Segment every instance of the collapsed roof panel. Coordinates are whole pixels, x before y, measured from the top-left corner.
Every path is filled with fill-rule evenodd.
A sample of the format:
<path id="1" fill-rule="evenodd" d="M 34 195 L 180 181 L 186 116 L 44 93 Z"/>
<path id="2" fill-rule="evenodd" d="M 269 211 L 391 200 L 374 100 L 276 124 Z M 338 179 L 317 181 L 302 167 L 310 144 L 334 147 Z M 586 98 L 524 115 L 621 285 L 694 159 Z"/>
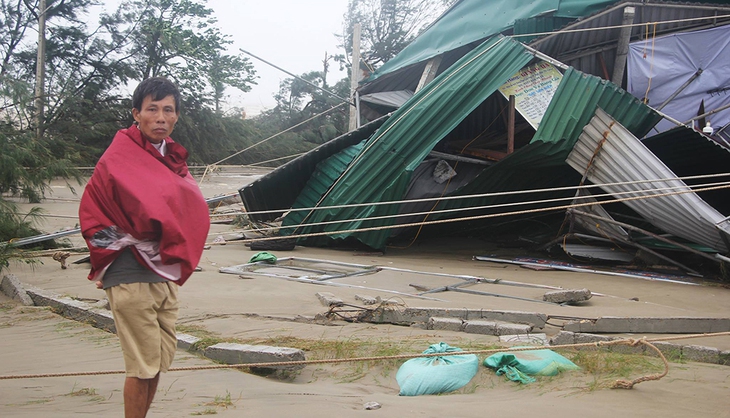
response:
<path id="1" fill-rule="evenodd" d="M 496 37 L 478 47 L 418 92 L 387 121 L 368 141 L 363 150 L 350 165 L 342 176 L 327 190 L 319 190 L 320 196 L 317 200 L 320 206 L 329 206 L 398 200 L 403 197 L 408 187 L 412 173 L 439 141 L 455 127 L 511 76 L 532 60 L 532 56 L 520 43 L 504 37 Z M 300 228 L 299 232 L 351 230 L 372 225 L 393 224 L 393 219 L 373 223 L 362 220 L 366 217 L 397 214 L 397 205 L 371 207 L 353 207 L 315 211 L 310 214 L 293 212 L 284 219 L 284 225 L 296 225 L 302 222 L 313 224 L 329 219 L 353 220 L 340 225 L 308 226 Z M 357 239 L 374 248 L 382 248 L 390 232 L 385 229 L 358 234 Z M 351 234 L 338 234 L 333 238 L 345 238 Z"/>
<path id="2" fill-rule="evenodd" d="M 613 77 L 617 46 L 621 38 L 621 26 L 625 24 L 624 13 L 627 7 L 634 8 L 633 15 L 628 23 L 634 26 L 629 30 L 627 42 L 654 38 L 668 33 L 701 29 L 729 22 L 730 6 L 727 1 L 674 2 L 650 1 L 640 2 L 619 2 L 604 10 L 565 26 L 559 31 L 530 41 L 529 45 L 544 53 L 581 71 L 614 81 Z M 697 3 L 719 3 L 722 5 L 701 4 Z M 521 37 L 517 38 L 526 43 L 527 38 Z M 623 79 L 617 83 L 623 85 Z M 657 22 L 667 22 L 653 25 Z"/>
<path id="3" fill-rule="evenodd" d="M 681 126 L 660 134 L 642 140 L 643 144 L 678 176 L 691 186 L 716 182 L 725 182 L 730 180 L 730 149 L 721 145 L 697 131 Z M 725 216 L 730 215 L 730 189 L 719 189 L 699 192 L 700 197 Z M 694 179 L 683 179 L 686 177 L 699 177 Z"/>
<path id="4" fill-rule="evenodd" d="M 269 213 L 251 214 L 251 218 L 256 221 L 270 221 L 278 217 L 290 208 L 316 169 L 317 164 L 344 149 L 360 142 L 371 135 L 389 118 L 385 116 L 332 140 L 289 162 L 251 183 L 238 190 L 247 212 L 267 211 Z"/>
<path id="5" fill-rule="evenodd" d="M 619 199 L 631 198 L 624 203 L 654 225 L 662 230 L 695 243 L 705 245 L 725 254 L 728 250 L 727 242 L 730 237 L 730 224 L 726 218 L 705 202 L 696 194 L 632 134 L 605 111 L 597 108 L 595 116 L 585 128 L 574 148 L 566 161 L 570 166 L 596 184 L 603 184 L 602 188 Z"/>
<path id="6" fill-rule="evenodd" d="M 464 196 L 490 192 L 523 191 L 520 195 L 487 196 L 468 200 L 453 200 L 441 203 L 439 209 L 495 205 L 513 203 L 517 201 L 537 201 L 574 196 L 575 190 L 552 190 L 540 193 L 529 193 L 530 190 L 545 188 L 552 189 L 564 186 L 574 186 L 581 179 L 564 162 L 582 131 L 583 127 L 589 122 L 597 107 L 607 108 L 616 113 L 618 119 L 637 135 L 643 136 L 662 118 L 657 113 L 617 86 L 600 78 L 584 74 L 571 68 L 565 74 L 530 144 L 518 150 L 484 171 L 474 180 L 452 195 Z M 520 205 L 514 210 L 553 206 L 556 202 L 544 202 L 527 205 Z M 506 208 L 498 208 L 491 212 L 506 212 Z"/>
<path id="7" fill-rule="evenodd" d="M 547 12 L 553 12 L 558 17 L 576 18 L 588 15 L 602 9 L 616 1 L 612 0 L 538 0 L 526 2 L 516 2 L 512 0 L 460 0 L 395 57 L 386 63 L 373 74 L 368 81 L 372 81 L 384 75 L 426 60 L 443 53 L 467 46 L 498 34 L 510 28 L 518 20 L 538 16 Z"/>

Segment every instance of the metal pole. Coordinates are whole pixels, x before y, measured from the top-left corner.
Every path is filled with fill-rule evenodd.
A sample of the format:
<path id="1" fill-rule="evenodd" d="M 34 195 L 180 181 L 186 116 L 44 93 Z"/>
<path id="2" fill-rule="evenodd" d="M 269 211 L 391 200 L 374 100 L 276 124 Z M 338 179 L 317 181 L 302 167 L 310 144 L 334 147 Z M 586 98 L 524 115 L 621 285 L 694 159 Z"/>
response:
<path id="1" fill-rule="evenodd" d="M 719 261 L 714 257 L 692 248 L 664 237 L 626 223 L 604 218 L 587 212 L 579 211 L 574 209 L 570 209 L 567 211 L 583 216 L 620 226 L 626 229 L 632 230 L 651 237 L 677 247 L 715 262 Z"/>
<path id="2" fill-rule="evenodd" d="M 657 106 L 656 110 L 661 110 L 669 103 L 687 87 L 697 78 L 702 74 L 703 70 L 700 68 L 681 86 L 666 100 L 658 107 Z"/>

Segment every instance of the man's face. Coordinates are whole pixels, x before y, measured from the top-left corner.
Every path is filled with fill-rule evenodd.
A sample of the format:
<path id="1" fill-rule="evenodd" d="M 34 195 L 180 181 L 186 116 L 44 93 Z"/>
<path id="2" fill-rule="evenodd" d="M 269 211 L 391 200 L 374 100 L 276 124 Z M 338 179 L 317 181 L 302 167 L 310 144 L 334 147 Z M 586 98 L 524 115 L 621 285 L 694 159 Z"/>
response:
<path id="1" fill-rule="evenodd" d="M 132 111 L 134 119 L 138 122 L 138 126 L 144 138 L 153 143 L 159 143 L 171 134 L 178 119 L 178 115 L 173 95 L 169 95 L 162 99 L 157 101 L 153 100 L 150 94 L 143 99 L 140 111 L 133 107 Z"/>

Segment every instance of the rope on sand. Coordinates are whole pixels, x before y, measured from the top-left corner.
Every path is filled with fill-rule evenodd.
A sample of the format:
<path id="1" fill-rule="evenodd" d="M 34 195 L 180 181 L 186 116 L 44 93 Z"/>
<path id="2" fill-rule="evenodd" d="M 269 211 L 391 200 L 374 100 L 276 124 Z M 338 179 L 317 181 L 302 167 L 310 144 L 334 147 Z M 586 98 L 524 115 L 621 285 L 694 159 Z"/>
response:
<path id="1" fill-rule="evenodd" d="M 194 366 L 170 368 L 167 372 L 252 368 L 272 368 L 276 367 L 323 364 L 334 364 L 355 362 L 408 359 L 415 358 L 473 354 L 493 354 L 499 352 L 514 352 L 544 349 L 580 348 L 622 345 L 634 346 L 644 345 L 654 350 L 664 363 L 664 369 L 662 373 L 644 376 L 631 380 L 617 380 L 611 387 L 617 389 L 632 389 L 636 384 L 647 381 L 658 380 L 666 376 L 669 370 L 669 363 L 663 354 L 652 342 L 661 342 L 684 339 L 730 336 L 730 332 L 718 332 L 646 339 L 625 339 L 587 343 L 539 346 L 531 347 L 517 347 L 493 349 L 462 351 L 446 353 L 416 354 L 411 354 L 334 359 L 306 360 L 297 361 L 277 362 L 242 363 L 237 364 Z M 0 380 L 81 376 L 125 374 L 125 370 L 109 370 L 105 371 L 72 372 L 60 373 L 34 374 L 12 375 L 0 375 Z"/>

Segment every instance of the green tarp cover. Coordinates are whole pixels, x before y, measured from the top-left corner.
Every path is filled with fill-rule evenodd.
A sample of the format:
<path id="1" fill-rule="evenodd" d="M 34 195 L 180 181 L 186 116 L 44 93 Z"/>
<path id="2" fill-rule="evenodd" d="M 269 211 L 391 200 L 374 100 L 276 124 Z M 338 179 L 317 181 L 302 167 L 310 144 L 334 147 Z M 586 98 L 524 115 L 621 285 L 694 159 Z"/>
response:
<path id="1" fill-rule="evenodd" d="M 437 143 L 509 78 L 530 61 L 533 57 L 521 44 L 511 39 L 498 36 L 487 41 L 470 52 L 418 92 L 387 121 L 368 141 L 343 174 L 327 191 L 319 189 L 318 206 L 330 206 L 398 200 L 404 196 L 414 170 L 424 159 Z M 313 224 L 335 220 L 351 220 L 344 223 L 315 226 L 304 226 L 296 230 L 297 235 L 321 231 L 341 231 L 393 224 L 395 220 L 363 221 L 363 218 L 397 214 L 398 205 L 337 208 L 307 212 L 291 212 L 284 220 L 283 225 Z M 360 241 L 373 248 L 383 248 L 391 230 L 383 229 L 354 234 Z M 320 245 L 327 241 L 315 239 L 305 241 L 311 245 Z M 300 195 L 301 199 L 311 198 L 312 188 Z M 344 239 L 352 234 L 344 232 L 330 237 Z"/>
<path id="2" fill-rule="evenodd" d="M 511 27 L 516 21 L 533 17 L 549 12 L 560 18 L 578 18 L 592 14 L 616 2 L 612 0 L 544 0 L 526 1 L 504 0 L 461 0 L 450 9 L 395 57 L 376 70 L 366 82 L 372 81 L 383 75 L 428 59 L 443 53 L 498 34 Z"/>

